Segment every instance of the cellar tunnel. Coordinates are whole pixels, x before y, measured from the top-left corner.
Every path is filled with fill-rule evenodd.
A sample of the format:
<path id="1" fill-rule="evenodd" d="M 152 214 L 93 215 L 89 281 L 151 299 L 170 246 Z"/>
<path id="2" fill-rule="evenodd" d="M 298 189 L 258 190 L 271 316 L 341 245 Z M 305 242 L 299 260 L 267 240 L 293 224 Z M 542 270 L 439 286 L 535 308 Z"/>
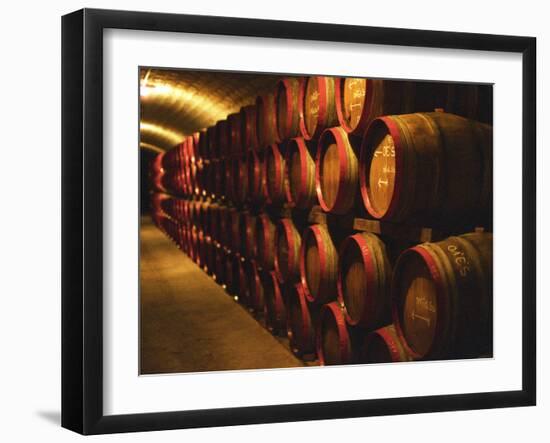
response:
<path id="1" fill-rule="evenodd" d="M 141 67 L 140 72 L 140 371 L 144 374 L 275 368 L 492 357 L 492 85 L 315 76 L 276 75 Z"/>

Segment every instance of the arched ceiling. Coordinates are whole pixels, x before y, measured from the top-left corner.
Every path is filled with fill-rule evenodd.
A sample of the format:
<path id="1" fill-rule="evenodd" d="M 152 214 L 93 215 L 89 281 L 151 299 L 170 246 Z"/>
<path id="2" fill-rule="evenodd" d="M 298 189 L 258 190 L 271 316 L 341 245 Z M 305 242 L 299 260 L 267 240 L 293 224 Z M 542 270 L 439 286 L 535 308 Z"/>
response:
<path id="1" fill-rule="evenodd" d="M 280 77 L 271 75 L 225 72 L 146 68 L 140 70 L 140 147 L 147 149 L 169 149 L 179 142 L 186 136 L 213 125 L 219 120 L 226 118 L 230 114 L 239 111 L 242 106 L 254 103 L 256 96 L 274 90 L 276 82 Z"/>

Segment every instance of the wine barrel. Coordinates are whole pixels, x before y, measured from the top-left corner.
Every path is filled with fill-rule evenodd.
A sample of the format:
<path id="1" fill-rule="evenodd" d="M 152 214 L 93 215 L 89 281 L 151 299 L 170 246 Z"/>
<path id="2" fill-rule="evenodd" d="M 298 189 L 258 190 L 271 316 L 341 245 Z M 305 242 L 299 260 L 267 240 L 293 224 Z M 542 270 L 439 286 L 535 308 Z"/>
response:
<path id="1" fill-rule="evenodd" d="M 290 77 L 282 79 L 277 83 L 275 96 L 276 108 L 276 126 L 279 139 L 283 140 L 296 137 L 300 134 L 300 113 L 299 109 L 300 87 L 300 79 Z"/>
<path id="2" fill-rule="evenodd" d="M 244 305 L 248 307 L 251 303 L 247 270 L 246 268 L 247 264 L 243 258 L 239 255 L 239 260 L 237 264 L 238 284 L 238 291 L 237 296 L 239 302 Z"/>
<path id="3" fill-rule="evenodd" d="M 207 270 L 208 247 L 208 239 L 206 235 L 202 229 L 198 231 L 198 249 L 199 265 L 203 270 Z"/>
<path id="4" fill-rule="evenodd" d="M 208 144 L 208 135 L 207 130 L 201 130 L 199 134 L 198 152 L 198 156 L 200 160 L 201 161 L 205 161 L 203 160 L 209 159 Z"/>
<path id="5" fill-rule="evenodd" d="M 251 260 L 256 257 L 256 229 L 257 217 L 254 215 L 248 212 L 243 214 L 244 222 L 241 222 L 241 234 L 242 242 L 244 246 L 244 256 Z"/>
<path id="6" fill-rule="evenodd" d="M 274 266 L 275 248 L 275 226 L 269 215 L 265 213 L 258 215 L 256 222 L 256 258 L 259 265 L 266 270 L 272 270 Z"/>
<path id="7" fill-rule="evenodd" d="M 236 243 L 238 244 L 235 249 L 235 250 L 241 257 L 245 258 L 248 256 L 247 251 L 247 234 L 248 236 L 247 227 L 247 220 L 250 214 L 247 210 L 239 210 L 238 213 L 238 220 L 234 220 L 233 229 L 233 235 L 235 235 L 235 230 L 237 230 L 236 235 Z M 252 242 L 255 242 L 255 238 L 253 236 Z"/>
<path id="8" fill-rule="evenodd" d="M 216 141 L 217 157 L 222 158 L 226 157 L 229 153 L 230 143 L 230 132 L 229 125 L 227 120 L 221 120 L 216 123 Z"/>
<path id="9" fill-rule="evenodd" d="M 364 204 L 370 214 L 375 218 L 394 221 L 423 222 L 434 220 L 449 220 L 453 219 L 470 220 L 485 219 L 492 206 L 492 127 L 451 114 L 435 112 L 382 117 L 373 121 L 366 133 L 361 147 L 360 168 L 361 192 Z"/>
<path id="10" fill-rule="evenodd" d="M 206 196 L 205 185 L 205 177 L 204 164 L 201 159 L 201 161 L 196 164 L 195 180 L 195 184 L 196 188 L 195 191 L 197 195 L 202 196 Z"/>
<path id="11" fill-rule="evenodd" d="M 208 234 L 212 239 L 217 240 L 218 230 L 218 226 L 217 221 L 218 221 L 216 213 L 219 207 L 218 203 L 210 203 L 207 208 L 206 214 L 206 218 L 205 229 Z"/>
<path id="12" fill-rule="evenodd" d="M 325 303 L 336 298 L 337 292 L 338 258 L 338 254 L 336 248 L 329 232 L 325 225 L 316 224 L 308 227 L 304 232 L 302 238 L 302 244 L 300 254 L 300 268 L 301 280 L 308 301 L 320 304 Z"/>
<path id="13" fill-rule="evenodd" d="M 231 241 L 231 248 L 234 253 L 243 254 L 244 250 L 242 242 L 241 233 L 241 223 L 244 223 L 243 213 L 242 211 L 234 210 L 231 214 L 231 227 L 230 231 Z"/>
<path id="14" fill-rule="evenodd" d="M 280 141 L 277 133 L 276 120 L 276 112 L 275 95 L 270 93 L 263 96 L 258 96 L 256 100 L 256 129 L 259 145 L 263 147 Z"/>
<path id="15" fill-rule="evenodd" d="M 239 287 L 238 263 L 240 262 L 240 258 L 237 254 L 231 253 L 226 256 L 225 267 L 226 265 L 225 276 L 225 289 L 229 294 L 233 295 L 238 293 Z"/>
<path id="16" fill-rule="evenodd" d="M 364 233 L 360 233 L 347 237 L 343 242 L 339 252 L 338 277 L 338 299 L 345 308 L 345 316 L 347 323 L 353 326 L 360 325 L 368 329 L 372 330 L 390 323 L 391 316 L 390 305 L 390 296 L 391 268 L 384 243 L 374 234 Z"/>
<path id="17" fill-rule="evenodd" d="M 225 263 L 226 257 L 226 253 L 222 247 L 218 246 L 215 251 L 215 263 L 214 278 L 219 285 L 224 286 L 226 279 L 226 268 Z"/>
<path id="18" fill-rule="evenodd" d="M 243 151 L 245 152 L 250 149 L 258 149 L 258 141 L 256 131 L 256 113 L 257 115 L 256 105 L 243 106 L 240 111 L 241 131 L 242 143 Z"/>
<path id="19" fill-rule="evenodd" d="M 214 274 L 215 260 L 215 245 L 213 241 L 210 236 L 206 235 L 205 238 L 205 271 L 210 275 Z"/>
<path id="20" fill-rule="evenodd" d="M 322 306 L 317 331 L 316 342 L 318 359 L 321 366 L 330 365 L 338 365 L 354 363 L 357 359 L 353 348 L 351 339 L 345 319 L 343 310 L 341 306 L 338 302 L 332 302 Z"/>
<path id="21" fill-rule="evenodd" d="M 400 255 L 395 268 L 391 290 L 393 319 L 397 332 L 414 359 L 457 358 L 475 357 L 492 353 L 492 233 L 473 233 L 450 237 L 440 242 L 422 244 L 409 249 Z"/>
<path id="22" fill-rule="evenodd" d="M 226 240 L 224 234 L 225 236 L 226 229 L 225 225 L 227 208 L 225 205 L 219 204 L 213 214 L 215 219 L 213 225 L 214 230 L 213 237 L 217 242 L 225 245 Z"/>
<path id="23" fill-rule="evenodd" d="M 231 181 L 232 189 L 232 197 L 235 204 L 241 205 L 245 203 L 248 197 L 248 168 L 246 155 L 241 154 L 239 155 L 234 155 L 231 160 L 231 173 L 232 177 Z"/>
<path id="24" fill-rule="evenodd" d="M 265 198 L 265 194 L 264 190 L 265 186 L 264 173 L 264 152 L 248 151 L 247 160 L 248 181 L 247 185 L 249 200 L 253 203 L 260 204 L 264 202 Z"/>
<path id="25" fill-rule="evenodd" d="M 213 161 L 208 161 L 203 164 L 204 170 L 204 185 L 207 196 L 211 198 L 215 198 L 216 180 L 216 172 L 215 167 Z"/>
<path id="26" fill-rule="evenodd" d="M 286 188 L 286 199 L 289 204 L 299 208 L 306 209 L 317 203 L 317 197 L 315 185 L 315 163 L 311 154 L 312 149 L 302 137 L 292 138 L 287 144 L 285 160 L 287 185 Z"/>
<path id="27" fill-rule="evenodd" d="M 300 127 L 302 136 L 307 140 L 317 139 L 325 129 L 334 126 L 338 124 L 335 99 L 335 83 L 334 78 L 322 76 L 312 76 L 305 79 L 301 82 L 299 103 L 301 116 Z"/>
<path id="28" fill-rule="evenodd" d="M 187 149 L 189 156 L 189 161 L 193 164 L 197 162 L 199 158 L 199 148 L 200 132 L 197 131 L 187 137 L 186 140 Z"/>
<path id="29" fill-rule="evenodd" d="M 286 198 L 285 172 L 285 163 L 284 156 L 282 155 L 280 146 L 276 144 L 272 144 L 267 147 L 265 154 L 264 166 L 265 188 L 264 187 L 266 202 L 269 204 L 280 204 L 284 202 Z"/>
<path id="30" fill-rule="evenodd" d="M 264 295 L 264 291 L 261 278 L 260 273 L 259 267 L 255 260 L 250 260 L 248 263 L 247 272 L 248 282 L 248 286 L 250 301 L 249 308 L 254 311 L 256 315 L 263 315 L 265 306 Z"/>
<path id="31" fill-rule="evenodd" d="M 231 114 L 227 117 L 229 129 L 229 155 L 237 155 L 242 153 L 243 149 L 242 143 L 241 124 L 241 116 L 240 112 Z"/>
<path id="32" fill-rule="evenodd" d="M 367 335 L 363 348 L 363 352 L 362 361 L 366 363 L 384 363 L 410 361 L 412 360 L 411 355 L 407 352 L 400 339 L 395 329 L 394 325 L 388 325 L 374 331 Z"/>
<path id="33" fill-rule="evenodd" d="M 233 175 L 232 166 L 232 156 L 227 156 L 221 160 L 223 169 L 225 176 L 224 181 L 225 179 L 225 184 L 224 191 L 222 195 L 226 200 L 233 202 L 235 201 L 235 197 L 233 193 L 234 189 L 234 185 L 233 183 L 235 179 Z"/>
<path id="34" fill-rule="evenodd" d="M 217 135 L 217 130 L 216 126 L 211 126 L 206 129 L 208 145 L 207 151 L 208 153 L 208 159 L 210 160 L 219 159 L 219 153 Z"/>
<path id="35" fill-rule="evenodd" d="M 190 235 L 189 237 L 190 243 L 190 252 L 189 256 L 194 262 L 198 264 L 200 260 L 198 253 L 198 231 L 195 227 L 191 227 L 189 231 Z"/>
<path id="36" fill-rule="evenodd" d="M 281 218 L 277 224 L 275 236 L 276 253 L 274 259 L 274 266 L 276 271 L 282 282 L 293 281 L 299 280 L 300 276 L 300 260 L 301 236 L 298 230 L 290 218 Z"/>
<path id="37" fill-rule="evenodd" d="M 334 127 L 324 131 L 319 139 L 316 157 L 316 190 L 320 205 L 325 211 L 337 214 L 343 214 L 351 210 L 355 204 L 359 181 L 359 171 L 357 154 L 359 144 L 356 139 L 349 135 L 340 127 Z"/>
<path id="38" fill-rule="evenodd" d="M 220 159 L 212 162 L 214 169 L 214 194 L 217 199 L 225 198 L 226 188 L 226 175 L 225 164 L 224 159 Z"/>
<path id="39" fill-rule="evenodd" d="M 264 314 L 267 328 L 273 335 L 286 335 L 287 331 L 286 327 L 287 323 L 286 316 L 286 310 L 284 302 L 281 284 L 275 272 L 272 271 L 263 276 L 263 286 L 265 305 Z"/>
<path id="40" fill-rule="evenodd" d="M 304 290 L 302 285 L 299 283 L 290 288 L 287 303 L 287 334 L 292 352 L 299 357 L 305 360 L 309 360 L 314 359 L 315 355 L 315 311 L 311 311 L 306 299 Z"/>

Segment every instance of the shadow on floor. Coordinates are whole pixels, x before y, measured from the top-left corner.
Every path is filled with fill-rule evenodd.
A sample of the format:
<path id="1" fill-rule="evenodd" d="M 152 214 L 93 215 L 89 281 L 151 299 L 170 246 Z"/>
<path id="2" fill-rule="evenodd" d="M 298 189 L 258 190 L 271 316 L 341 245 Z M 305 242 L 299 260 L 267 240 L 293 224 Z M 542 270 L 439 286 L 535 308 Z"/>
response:
<path id="1" fill-rule="evenodd" d="M 36 411 L 36 415 L 49 422 L 52 424 L 59 426 L 61 425 L 61 412 L 59 411 Z"/>

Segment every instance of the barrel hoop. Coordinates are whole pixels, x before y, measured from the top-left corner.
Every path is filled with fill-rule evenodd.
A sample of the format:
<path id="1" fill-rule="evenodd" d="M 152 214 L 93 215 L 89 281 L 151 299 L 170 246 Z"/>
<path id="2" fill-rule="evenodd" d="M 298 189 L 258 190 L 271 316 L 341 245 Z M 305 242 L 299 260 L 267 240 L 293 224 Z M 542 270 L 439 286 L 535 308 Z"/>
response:
<path id="1" fill-rule="evenodd" d="M 346 320 L 350 325 L 356 325 L 360 323 L 367 326 L 372 319 L 373 309 L 376 305 L 377 299 L 380 295 L 378 291 L 377 279 L 378 275 L 377 268 L 373 260 L 373 251 L 362 234 L 357 234 L 352 236 L 353 239 L 359 247 L 363 261 L 364 271 L 367 277 L 367 299 L 359 320 L 353 321 L 345 310 Z"/>
<path id="2" fill-rule="evenodd" d="M 390 333 L 390 327 L 385 327 L 377 330 L 373 333 L 380 336 L 384 341 L 387 345 L 389 351 L 393 362 L 406 361 L 408 360 L 406 352 L 403 347 L 399 339 L 396 335 Z"/>
<path id="3" fill-rule="evenodd" d="M 311 140 L 312 136 L 309 132 L 306 126 L 305 119 L 305 95 L 307 84 L 309 80 L 308 78 L 304 78 L 300 81 L 299 88 L 299 102 L 298 100 L 299 107 L 300 121 L 299 123 L 300 131 L 305 140 Z"/>

